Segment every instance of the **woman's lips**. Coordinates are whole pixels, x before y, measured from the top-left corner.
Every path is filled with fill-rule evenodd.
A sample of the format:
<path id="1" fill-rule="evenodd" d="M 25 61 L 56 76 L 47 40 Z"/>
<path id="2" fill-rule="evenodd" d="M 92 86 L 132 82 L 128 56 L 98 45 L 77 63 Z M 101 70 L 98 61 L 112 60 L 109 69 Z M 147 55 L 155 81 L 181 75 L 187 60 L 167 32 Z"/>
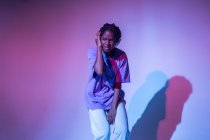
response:
<path id="1" fill-rule="evenodd" d="M 105 45 L 104 49 L 106 50 L 110 50 L 110 47 L 106 47 Z"/>

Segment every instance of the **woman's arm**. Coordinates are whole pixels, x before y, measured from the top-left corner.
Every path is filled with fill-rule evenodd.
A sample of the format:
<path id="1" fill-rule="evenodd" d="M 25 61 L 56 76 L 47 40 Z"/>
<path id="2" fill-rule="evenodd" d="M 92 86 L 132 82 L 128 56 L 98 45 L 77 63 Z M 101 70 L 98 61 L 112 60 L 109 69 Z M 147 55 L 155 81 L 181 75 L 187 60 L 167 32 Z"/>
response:
<path id="1" fill-rule="evenodd" d="M 117 89 L 119 88 L 115 88 L 114 91 L 114 95 L 112 103 L 112 106 L 108 113 L 107 118 L 107 119 L 110 124 L 114 123 L 114 122 L 116 115 L 117 111 L 117 107 L 119 103 L 120 94 L 121 88 Z"/>
<path id="2" fill-rule="evenodd" d="M 94 66 L 94 70 L 98 75 L 102 75 L 103 73 L 103 65 L 104 65 L 102 53 L 102 44 L 100 38 L 100 32 L 97 32 L 96 35 L 96 39 L 95 39 L 97 47 L 97 51 L 96 60 Z"/>

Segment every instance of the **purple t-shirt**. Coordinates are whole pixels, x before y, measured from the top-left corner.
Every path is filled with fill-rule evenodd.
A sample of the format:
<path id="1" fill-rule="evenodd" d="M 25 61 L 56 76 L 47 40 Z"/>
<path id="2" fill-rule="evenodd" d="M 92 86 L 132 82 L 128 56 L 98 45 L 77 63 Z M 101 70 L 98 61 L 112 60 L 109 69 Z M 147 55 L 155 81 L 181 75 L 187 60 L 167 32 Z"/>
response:
<path id="1" fill-rule="evenodd" d="M 101 75 L 97 75 L 95 71 L 94 70 L 94 66 L 96 59 L 97 52 L 97 48 L 96 47 L 94 48 L 90 48 L 88 51 L 88 64 L 89 74 L 89 78 L 85 92 L 85 99 L 86 105 L 88 109 L 102 109 L 107 110 L 111 108 L 114 92 L 107 79 L 105 74 Z M 130 82 L 130 76 L 129 71 L 128 60 L 125 52 L 115 47 L 112 53 L 112 54 L 108 56 L 108 58 L 111 63 L 113 71 L 114 71 L 115 77 L 114 76 L 115 82 L 119 82 L 123 83 Z M 123 92 L 124 94 L 123 90 L 120 95 L 121 102 L 122 101 L 124 101 L 124 97 Z M 104 73 L 107 72 L 105 68 Z"/>

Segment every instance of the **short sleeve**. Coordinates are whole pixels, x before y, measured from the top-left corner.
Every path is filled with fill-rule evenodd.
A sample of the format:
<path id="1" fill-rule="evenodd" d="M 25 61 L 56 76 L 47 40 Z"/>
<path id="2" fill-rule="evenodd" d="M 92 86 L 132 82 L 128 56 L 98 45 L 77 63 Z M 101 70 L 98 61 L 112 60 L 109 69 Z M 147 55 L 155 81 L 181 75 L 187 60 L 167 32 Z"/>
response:
<path id="1" fill-rule="evenodd" d="M 123 54 L 119 57 L 119 66 L 118 70 L 116 74 L 116 81 L 114 82 L 118 82 L 125 83 L 130 82 L 130 75 L 128 61 L 127 56 L 125 53 Z"/>
<path id="2" fill-rule="evenodd" d="M 94 66 L 96 59 L 96 48 L 92 48 L 88 49 L 88 66 L 89 76 L 92 77 L 93 77 L 94 71 Z"/>

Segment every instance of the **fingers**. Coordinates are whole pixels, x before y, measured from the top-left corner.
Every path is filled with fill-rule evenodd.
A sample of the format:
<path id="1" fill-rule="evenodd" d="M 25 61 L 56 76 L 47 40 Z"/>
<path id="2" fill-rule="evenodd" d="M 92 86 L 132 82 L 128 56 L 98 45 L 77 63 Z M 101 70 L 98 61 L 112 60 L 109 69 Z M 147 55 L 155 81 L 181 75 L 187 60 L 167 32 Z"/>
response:
<path id="1" fill-rule="evenodd" d="M 101 31 L 97 31 L 96 33 L 97 34 L 95 35 L 100 37 Z"/>
<path id="2" fill-rule="evenodd" d="M 115 120 L 115 115 L 110 113 L 108 113 L 107 116 L 107 121 L 110 123 L 108 124 L 113 124 Z"/>
<path id="3" fill-rule="evenodd" d="M 113 118 L 109 116 L 107 116 L 107 121 L 110 123 L 108 124 L 113 124 Z"/>
<path id="4" fill-rule="evenodd" d="M 98 42 L 102 41 L 100 40 L 100 36 L 101 32 L 99 30 L 96 34 Z"/>
<path id="5" fill-rule="evenodd" d="M 95 41 L 97 45 L 98 37 L 98 32 L 96 32 Z"/>
<path id="6" fill-rule="evenodd" d="M 96 38 L 94 39 L 100 39 L 100 35 L 101 33 L 102 32 L 98 31 L 96 33 Z"/>
<path id="7" fill-rule="evenodd" d="M 101 32 L 100 31 L 96 32 L 96 34 L 95 41 L 97 46 L 101 46 L 101 42 L 100 37 Z"/>

